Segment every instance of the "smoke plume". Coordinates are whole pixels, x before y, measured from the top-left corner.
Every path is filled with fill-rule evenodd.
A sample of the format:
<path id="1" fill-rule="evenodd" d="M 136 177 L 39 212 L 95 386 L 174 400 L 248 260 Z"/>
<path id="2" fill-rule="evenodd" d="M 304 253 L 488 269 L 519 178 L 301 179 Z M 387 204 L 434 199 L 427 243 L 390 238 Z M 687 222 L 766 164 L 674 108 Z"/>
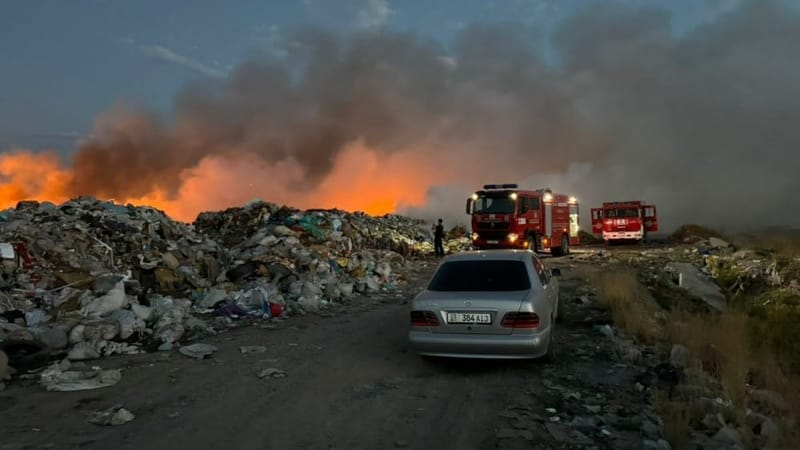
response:
<path id="1" fill-rule="evenodd" d="M 9 202 L 12 195 L 54 198 L 88 194 L 104 198 L 154 203 L 180 219 L 191 220 L 199 211 L 227 207 L 257 198 L 304 207 L 336 207 L 378 213 L 396 211 L 462 223 L 465 196 L 485 182 L 516 182 L 533 189 L 546 186 L 581 198 L 584 228 L 588 223 L 588 209 L 604 201 L 641 199 L 656 203 L 665 229 L 687 222 L 736 227 L 798 223 L 800 204 L 797 199 L 800 135 L 800 65 L 795 55 L 800 36 L 800 12 L 773 0 L 745 2 L 717 20 L 676 38 L 671 29 L 670 16 L 661 10 L 608 4 L 591 6 L 572 16 L 551 37 L 559 62 L 547 62 L 523 27 L 474 25 L 463 30 L 449 47 L 408 34 L 370 29 L 343 36 L 312 28 L 286 36 L 284 59 L 254 58 L 241 64 L 227 79 L 192 83 L 176 96 L 172 120 L 167 121 L 141 110 L 117 109 L 101 117 L 65 169 L 58 168 L 57 188 L 30 182 L 19 187 L 4 169 L 14 157 L 53 156 L 22 151 L 0 155 L 1 194 Z"/>

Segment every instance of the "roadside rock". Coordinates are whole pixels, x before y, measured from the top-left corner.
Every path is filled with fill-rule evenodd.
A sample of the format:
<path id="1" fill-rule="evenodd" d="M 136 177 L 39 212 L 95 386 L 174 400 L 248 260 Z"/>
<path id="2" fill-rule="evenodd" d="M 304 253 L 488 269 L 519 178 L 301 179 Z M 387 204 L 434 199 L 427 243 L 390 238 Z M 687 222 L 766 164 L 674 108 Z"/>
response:
<path id="1" fill-rule="evenodd" d="M 687 365 L 688 361 L 689 353 L 688 349 L 684 346 L 677 344 L 672 346 L 670 354 L 670 362 L 674 367 L 684 369 Z"/>
<path id="2" fill-rule="evenodd" d="M 735 429 L 729 426 L 725 426 L 716 433 L 712 439 L 711 443 L 715 449 L 724 450 L 722 449 L 729 450 L 739 449 L 743 450 L 744 448 L 739 432 Z"/>
<path id="3" fill-rule="evenodd" d="M 709 245 L 714 248 L 721 249 L 727 248 L 731 247 L 731 244 L 724 240 L 716 237 L 710 237 L 709 240 Z"/>
<path id="4" fill-rule="evenodd" d="M 750 392 L 749 397 L 749 407 L 758 412 L 768 415 L 778 416 L 788 412 L 789 406 L 782 396 L 776 392 L 768 390 L 758 389 Z"/>

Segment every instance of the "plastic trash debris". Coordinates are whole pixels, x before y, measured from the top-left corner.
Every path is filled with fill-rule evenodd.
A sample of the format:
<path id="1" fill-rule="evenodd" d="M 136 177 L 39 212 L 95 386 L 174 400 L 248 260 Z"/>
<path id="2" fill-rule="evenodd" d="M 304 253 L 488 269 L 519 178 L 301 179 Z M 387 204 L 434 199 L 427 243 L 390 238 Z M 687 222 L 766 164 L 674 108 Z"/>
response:
<path id="1" fill-rule="evenodd" d="M 88 422 L 93 424 L 107 426 L 117 426 L 125 424 L 134 420 L 135 416 L 133 413 L 118 404 L 113 406 L 106 410 L 92 412 L 87 419 Z"/>
<path id="2" fill-rule="evenodd" d="M 102 316 L 107 315 L 125 306 L 127 299 L 124 287 L 124 281 L 120 280 L 111 291 L 101 297 L 97 298 L 90 303 L 81 311 L 84 316 Z"/>
<path id="3" fill-rule="evenodd" d="M 199 343 L 195 343 L 190 345 L 181 347 L 178 351 L 186 356 L 198 359 L 203 359 L 211 355 L 217 351 L 217 347 L 212 345 Z"/>
<path id="4" fill-rule="evenodd" d="M 228 317 L 236 319 L 248 315 L 248 312 L 241 307 L 235 303 L 231 302 L 225 304 L 214 311 L 214 316 L 221 316 Z"/>
<path id="5" fill-rule="evenodd" d="M 198 305 L 201 308 L 206 309 L 211 308 L 220 303 L 226 300 L 227 296 L 226 290 L 218 289 L 210 289 L 206 294 L 200 301 Z"/>
<path id="6" fill-rule="evenodd" d="M 39 343 L 34 341 L 21 339 L 19 340 L 14 339 L 0 343 L 0 351 L 4 352 L 8 360 L 8 366 L 13 367 L 17 372 L 24 373 L 35 371 L 47 365 L 50 359 L 49 355 L 45 348 Z"/>
<path id="7" fill-rule="evenodd" d="M 54 364 L 44 370 L 41 374 L 41 382 L 48 391 L 58 391 L 63 392 L 99 389 L 115 385 L 121 380 L 122 375 L 120 369 L 112 369 L 104 370 L 98 367 L 93 367 L 89 370 L 70 370 L 71 364 L 66 359 L 63 362 Z"/>
<path id="8" fill-rule="evenodd" d="M 267 378 L 283 378 L 288 376 L 286 372 L 282 370 L 275 368 L 268 368 L 260 370 L 258 374 L 258 378 L 262 379 Z"/>
<path id="9" fill-rule="evenodd" d="M 46 312 L 40 309 L 29 311 L 24 313 L 25 318 L 25 322 L 28 327 L 34 327 L 38 325 L 48 321 L 49 318 Z"/>

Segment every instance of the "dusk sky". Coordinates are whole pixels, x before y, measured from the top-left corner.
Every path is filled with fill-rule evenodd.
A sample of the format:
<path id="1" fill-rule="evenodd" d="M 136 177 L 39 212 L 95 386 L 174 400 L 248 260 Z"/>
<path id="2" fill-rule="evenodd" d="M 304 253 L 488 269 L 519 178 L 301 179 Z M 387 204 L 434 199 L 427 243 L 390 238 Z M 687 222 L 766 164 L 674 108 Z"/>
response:
<path id="1" fill-rule="evenodd" d="M 204 77 L 223 77 L 234 67 L 253 54 L 277 52 L 284 32 L 298 26 L 315 25 L 343 31 L 379 26 L 409 32 L 448 43 L 454 33 L 468 24 L 513 21 L 529 26 L 532 40 L 543 42 L 543 37 L 564 18 L 597 0 L 438 0 L 323 0 L 269 1 L 240 0 L 229 2 L 209 0 L 135 1 L 105 0 L 3 0 L 0 4 L 0 53 L 3 63 L 0 72 L 0 151 L 15 146 L 29 148 L 54 147 L 64 150 L 71 149 L 80 136 L 89 132 L 96 116 L 122 100 L 166 112 L 170 110 L 174 96 L 186 82 Z M 673 14 L 673 30 L 679 34 L 715 18 L 736 6 L 740 0 L 620 0 L 615 2 L 635 6 L 661 6 Z"/>

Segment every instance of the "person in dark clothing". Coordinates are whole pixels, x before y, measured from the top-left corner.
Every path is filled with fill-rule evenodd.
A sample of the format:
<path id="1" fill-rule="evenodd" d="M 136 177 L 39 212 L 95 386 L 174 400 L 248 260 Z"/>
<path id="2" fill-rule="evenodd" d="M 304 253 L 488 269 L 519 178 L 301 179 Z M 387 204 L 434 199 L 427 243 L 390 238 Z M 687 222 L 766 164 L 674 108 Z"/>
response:
<path id="1" fill-rule="evenodd" d="M 444 233 L 443 220 L 438 218 L 438 223 L 435 228 L 434 237 L 435 256 L 444 256 L 444 252 L 443 243 Z"/>

